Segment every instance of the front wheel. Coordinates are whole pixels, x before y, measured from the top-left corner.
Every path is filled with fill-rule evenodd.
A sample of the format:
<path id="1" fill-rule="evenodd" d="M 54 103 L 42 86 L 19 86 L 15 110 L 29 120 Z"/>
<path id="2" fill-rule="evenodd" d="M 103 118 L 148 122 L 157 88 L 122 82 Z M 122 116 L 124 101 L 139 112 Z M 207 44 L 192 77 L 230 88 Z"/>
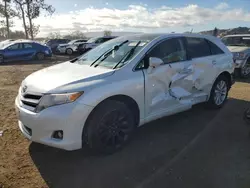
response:
<path id="1" fill-rule="evenodd" d="M 135 127 L 135 119 L 133 115 L 127 106 L 123 103 L 118 101 L 112 100 L 107 100 L 100 104 L 95 110 L 88 121 L 84 134 L 85 135 L 85 139 L 89 147 L 94 151 L 100 153 L 110 154 L 120 149 L 130 140 L 131 136 L 134 131 Z"/>
<path id="2" fill-rule="evenodd" d="M 208 103 L 210 107 L 215 108 L 219 108 L 223 106 L 227 99 L 229 88 L 229 83 L 228 79 L 224 76 L 219 76 L 215 82 L 213 86 L 211 91 L 210 96 Z"/>
<path id="3" fill-rule="evenodd" d="M 250 76 L 250 58 L 246 63 L 240 70 L 240 74 L 242 78 L 249 78 Z"/>
<path id="4" fill-rule="evenodd" d="M 72 55 L 73 54 L 73 50 L 69 48 L 70 49 L 66 49 L 66 54 L 68 55 Z"/>
<path id="5" fill-rule="evenodd" d="M 45 54 L 40 52 L 36 54 L 36 58 L 39 60 L 44 60 L 45 58 Z"/>

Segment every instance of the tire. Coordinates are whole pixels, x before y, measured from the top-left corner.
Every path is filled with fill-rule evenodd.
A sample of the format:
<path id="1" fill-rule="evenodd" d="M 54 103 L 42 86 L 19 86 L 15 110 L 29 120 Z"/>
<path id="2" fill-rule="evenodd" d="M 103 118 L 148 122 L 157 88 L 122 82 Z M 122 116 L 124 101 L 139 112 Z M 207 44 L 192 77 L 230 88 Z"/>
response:
<path id="1" fill-rule="evenodd" d="M 83 134 L 85 142 L 86 142 L 90 149 L 96 153 L 111 154 L 122 148 L 127 144 L 131 137 L 135 129 L 135 119 L 132 113 L 127 106 L 123 103 L 118 101 L 112 100 L 107 100 L 100 104 L 94 111 L 91 115 L 87 122 L 86 127 Z"/>
<path id="2" fill-rule="evenodd" d="M 227 99 L 228 94 L 230 86 L 229 85 L 229 80 L 224 76 L 222 75 L 218 77 L 214 83 L 213 86 L 211 90 L 210 97 L 208 101 L 208 105 L 210 108 L 217 109 L 222 107 L 225 103 Z"/>
<path id="3" fill-rule="evenodd" d="M 73 54 L 73 50 L 71 48 L 67 48 L 69 49 L 66 49 L 66 54 L 68 55 L 72 55 Z"/>
<path id="4" fill-rule="evenodd" d="M 249 78 L 250 76 L 250 59 L 248 59 L 245 65 L 243 65 L 245 66 L 240 69 L 240 74 L 241 78 Z"/>
<path id="5" fill-rule="evenodd" d="M 248 110 L 245 110 L 243 117 L 244 121 L 250 126 L 250 108 L 246 109 Z"/>
<path id="6" fill-rule="evenodd" d="M 44 60 L 45 58 L 45 54 L 40 52 L 36 54 L 36 59 L 39 60 Z"/>

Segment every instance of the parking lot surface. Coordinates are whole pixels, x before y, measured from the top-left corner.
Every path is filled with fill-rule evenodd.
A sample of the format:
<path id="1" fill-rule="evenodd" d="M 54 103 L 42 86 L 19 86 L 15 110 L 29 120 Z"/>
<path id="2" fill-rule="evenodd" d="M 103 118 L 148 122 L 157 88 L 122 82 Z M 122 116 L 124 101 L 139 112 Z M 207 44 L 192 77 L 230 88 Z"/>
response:
<path id="1" fill-rule="evenodd" d="M 58 63 L 66 59 L 61 58 L 44 63 L 35 64 L 29 63 L 6 65 L 0 66 L 0 131 L 4 131 L 0 139 L 0 186 L 7 187 L 90 187 L 118 188 L 137 187 L 168 187 L 175 188 L 188 187 L 229 188 L 234 187 L 241 188 L 250 187 L 250 140 L 248 136 L 248 129 L 242 118 L 244 110 L 250 106 L 250 80 L 238 80 L 231 90 L 229 96 L 229 100 L 223 108 L 215 111 L 208 109 L 203 105 L 197 105 L 192 110 L 161 119 L 150 123 L 138 129 L 132 141 L 122 150 L 112 155 L 104 156 L 95 156 L 86 149 L 70 152 L 56 149 L 27 141 L 18 130 L 14 107 L 14 100 L 21 82 L 28 74 L 54 63 Z"/>

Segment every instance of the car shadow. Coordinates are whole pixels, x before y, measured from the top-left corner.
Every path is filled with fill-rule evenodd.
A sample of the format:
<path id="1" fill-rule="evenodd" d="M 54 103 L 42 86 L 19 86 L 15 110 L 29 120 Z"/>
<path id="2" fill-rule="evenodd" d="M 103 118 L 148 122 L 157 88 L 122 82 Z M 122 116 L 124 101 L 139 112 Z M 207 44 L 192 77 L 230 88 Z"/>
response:
<path id="1" fill-rule="evenodd" d="M 71 187 L 100 187 L 105 188 L 120 187 L 133 187 L 146 178 L 156 170 L 179 153 L 189 143 L 219 114 L 220 110 L 236 109 L 241 110 L 245 109 L 246 105 L 245 101 L 230 99 L 222 109 L 218 110 L 211 110 L 203 107 L 205 105 L 196 105 L 191 110 L 154 121 L 138 129 L 132 141 L 122 150 L 112 155 L 104 156 L 93 155 L 86 147 L 82 150 L 69 152 L 34 143 L 31 143 L 29 149 L 30 155 L 39 172 L 49 187 L 58 187 L 62 188 Z M 238 119 L 243 117 L 234 117 Z"/>

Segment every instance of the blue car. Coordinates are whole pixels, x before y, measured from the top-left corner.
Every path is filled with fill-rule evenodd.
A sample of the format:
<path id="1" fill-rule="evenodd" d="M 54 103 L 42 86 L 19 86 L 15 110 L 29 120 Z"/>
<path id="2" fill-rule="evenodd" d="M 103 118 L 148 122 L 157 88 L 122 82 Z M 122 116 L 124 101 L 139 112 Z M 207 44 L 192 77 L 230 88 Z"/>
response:
<path id="1" fill-rule="evenodd" d="M 52 56 L 52 52 L 50 48 L 33 41 L 15 41 L 15 42 L 7 44 L 0 49 L 0 63 L 12 61 L 23 60 L 28 60 L 35 59 L 42 60 L 46 58 L 46 57 L 50 57 Z"/>

